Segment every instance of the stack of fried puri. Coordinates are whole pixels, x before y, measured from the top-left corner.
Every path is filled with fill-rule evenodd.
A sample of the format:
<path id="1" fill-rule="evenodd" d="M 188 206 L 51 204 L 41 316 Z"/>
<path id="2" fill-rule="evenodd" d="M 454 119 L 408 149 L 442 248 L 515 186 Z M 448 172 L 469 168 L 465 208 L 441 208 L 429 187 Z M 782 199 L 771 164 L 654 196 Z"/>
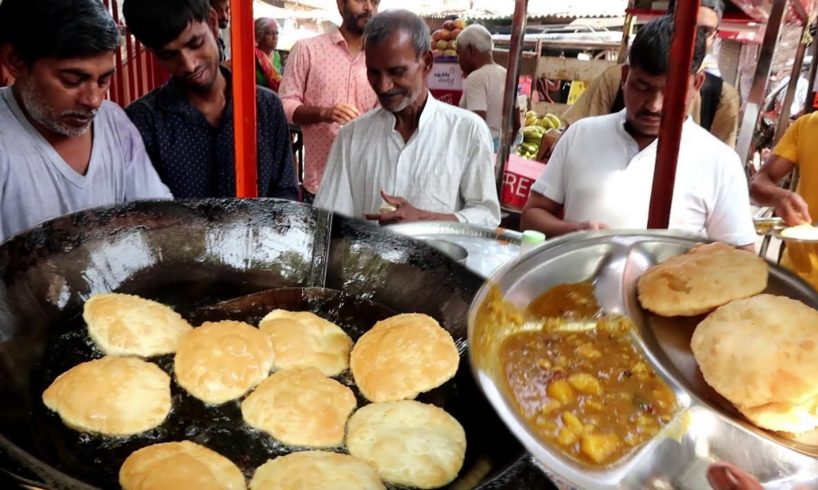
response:
<path id="1" fill-rule="evenodd" d="M 797 433 L 809 431 L 818 427 L 818 312 L 798 301 L 789 298 L 760 293 L 766 289 L 769 270 L 765 261 L 752 253 L 718 243 L 693 247 L 688 253 L 670 259 L 650 269 L 638 280 L 638 293 L 640 302 L 644 308 L 664 316 L 693 316 L 709 313 L 707 317 L 697 325 L 691 341 L 691 349 L 706 382 L 729 401 L 753 424 L 769 430 Z"/>
<path id="2" fill-rule="evenodd" d="M 764 294 L 752 298 L 735 301 L 717 310 L 698 325 L 691 341 L 691 347 L 707 383 L 732 403 L 755 425 L 772 430 L 795 433 L 810 431 L 818 427 L 818 312 L 798 301 L 783 297 Z"/>
<path id="3" fill-rule="evenodd" d="M 456 375 L 460 357 L 451 335 L 433 318 L 427 315 L 413 313 L 394 316 L 377 323 L 357 341 L 350 357 L 350 366 L 356 384 L 366 398 L 373 402 L 357 411 L 348 422 L 346 443 L 348 451 L 373 466 L 384 481 L 394 484 L 423 488 L 436 488 L 450 483 L 461 470 L 466 451 L 466 438 L 463 428 L 457 420 L 440 408 L 413 400 L 419 395 L 440 386 Z"/>

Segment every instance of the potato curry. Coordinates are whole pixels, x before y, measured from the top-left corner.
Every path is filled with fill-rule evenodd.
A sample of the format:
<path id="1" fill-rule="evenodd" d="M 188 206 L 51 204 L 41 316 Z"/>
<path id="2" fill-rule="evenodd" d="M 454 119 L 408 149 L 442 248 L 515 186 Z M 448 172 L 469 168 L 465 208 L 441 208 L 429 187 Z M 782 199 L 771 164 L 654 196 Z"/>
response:
<path id="1" fill-rule="evenodd" d="M 543 319 L 543 330 L 516 333 L 506 338 L 501 349 L 501 360 L 509 387 L 521 412 L 532 429 L 546 442 L 556 447 L 573 459 L 595 466 L 607 466 L 614 463 L 651 438 L 672 418 L 676 410 L 675 395 L 632 344 L 630 334 L 633 324 L 625 317 L 602 315 L 593 295 L 593 285 L 586 283 L 557 286 L 533 301 L 527 311 L 528 316 Z"/>

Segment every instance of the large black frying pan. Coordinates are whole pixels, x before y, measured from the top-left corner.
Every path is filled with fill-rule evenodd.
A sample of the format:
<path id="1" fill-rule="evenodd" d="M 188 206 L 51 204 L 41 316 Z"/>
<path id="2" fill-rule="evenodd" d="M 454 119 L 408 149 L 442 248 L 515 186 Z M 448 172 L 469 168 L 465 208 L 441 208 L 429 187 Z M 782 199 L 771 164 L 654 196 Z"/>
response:
<path id="1" fill-rule="evenodd" d="M 170 304 L 195 324 L 204 320 L 237 319 L 254 323 L 271 308 L 308 309 L 339 323 L 356 339 L 379 319 L 401 312 L 422 312 L 437 318 L 465 352 L 467 307 L 483 280 L 436 251 L 410 238 L 294 203 L 270 200 L 204 200 L 183 202 L 145 202 L 83 212 L 49 222 L 0 246 L 0 469 L 14 481 L 44 488 L 116 488 L 118 468 L 129 452 L 153 442 L 184 439 L 200 442 L 228 456 L 250 476 L 254 467 L 289 450 L 243 428 L 237 402 L 207 408 L 174 385 L 174 412 L 162 426 L 137 437 L 123 440 L 79 433 L 64 427 L 59 418 L 44 408 L 39 395 L 58 374 L 82 361 L 99 356 L 86 337 L 81 316 L 83 302 L 94 293 L 113 291 L 134 293 Z M 443 407 L 459 420 L 467 432 L 468 450 L 465 465 L 453 488 L 470 482 L 487 489 L 550 488 L 550 483 L 535 467 L 477 390 L 464 357 L 455 379 L 420 399 Z M 155 360 L 170 372 L 172 359 L 168 355 Z"/>

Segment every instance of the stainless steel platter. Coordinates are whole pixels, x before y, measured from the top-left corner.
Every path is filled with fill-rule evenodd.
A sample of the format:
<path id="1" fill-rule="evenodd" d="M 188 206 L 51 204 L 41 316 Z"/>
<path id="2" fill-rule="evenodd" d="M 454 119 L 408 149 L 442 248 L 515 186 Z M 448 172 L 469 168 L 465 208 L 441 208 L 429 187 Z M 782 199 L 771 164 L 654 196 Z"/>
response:
<path id="1" fill-rule="evenodd" d="M 469 316 L 470 361 L 478 383 L 505 423 L 547 472 L 580 489 L 709 489 L 705 474 L 707 467 L 716 460 L 729 462 L 751 473 L 768 489 L 818 488 L 818 431 L 797 436 L 770 432 L 751 425 L 732 406 L 705 383 L 690 350 L 690 338 L 701 317 L 689 319 L 661 318 L 643 311 L 635 294 L 636 281 L 650 266 L 682 253 L 698 243 L 701 239 L 658 232 L 619 232 L 577 233 L 552 241 L 497 271 L 475 297 Z M 509 393 L 498 359 L 498 349 L 504 338 L 512 332 L 503 325 L 476 322 L 476 312 L 486 299 L 491 286 L 497 286 L 509 302 L 523 308 L 543 292 L 558 284 L 593 280 L 598 301 L 605 311 L 629 316 L 638 327 L 633 334 L 633 341 L 676 394 L 680 411 L 659 435 L 614 465 L 603 469 L 594 468 L 565 457 L 560 451 L 540 441 L 517 412 Z M 818 309 L 818 293 L 790 272 L 771 264 L 767 293 L 792 297 Z"/>
<path id="2" fill-rule="evenodd" d="M 520 253 L 521 233 L 503 228 L 491 228 L 453 222 L 416 222 L 385 227 L 394 232 L 423 240 L 444 240 L 465 248 L 468 253 L 465 262 L 465 266 L 482 277 L 488 277 L 501 266 L 517 258 Z"/>

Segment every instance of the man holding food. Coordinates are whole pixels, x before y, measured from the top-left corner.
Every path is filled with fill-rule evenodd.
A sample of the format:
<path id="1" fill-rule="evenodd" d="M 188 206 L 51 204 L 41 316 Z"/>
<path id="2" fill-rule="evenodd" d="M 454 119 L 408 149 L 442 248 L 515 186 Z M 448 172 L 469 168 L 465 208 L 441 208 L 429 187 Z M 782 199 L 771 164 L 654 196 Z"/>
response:
<path id="1" fill-rule="evenodd" d="M 548 236 L 601 228 L 644 229 L 647 223 L 662 111 L 664 90 L 667 80 L 673 24 L 672 17 L 664 17 L 645 24 L 637 35 L 630 52 L 629 63 L 623 69 L 625 82 L 623 88 L 625 109 L 618 113 L 584 119 L 571 126 L 560 140 L 543 174 L 535 184 L 522 216 L 522 228 L 544 231 Z M 683 127 L 669 228 L 700 234 L 741 247 L 752 248 L 756 238 L 743 166 L 733 150 L 688 118 Z M 705 37 L 700 29 L 688 78 L 687 105 L 705 80 L 699 71 L 705 52 Z"/>
<path id="2" fill-rule="evenodd" d="M 769 158 L 752 180 L 750 189 L 753 200 L 760 205 L 773 207 L 776 214 L 782 218 L 787 226 L 808 225 L 813 223 L 813 216 L 818 216 L 818 167 L 811 161 L 818 150 L 818 141 L 815 136 L 818 132 L 818 112 L 800 118 L 789 127 Z M 788 247 L 785 252 L 781 262 L 785 267 L 796 269 L 800 275 L 814 286 L 818 288 L 818 275 L 809 267 L 800 267 L 794 264 Z M 797 189 L 793 191 L 779 187 L 778 183 L 785 177 L 793 172 L 796 168 L 800 171 Z M 813 230 L 818 235 L 818 230 L 805 229 L 806 234 Z"/>
<path id="3" fill-rule="evenodd" d="M 409 11 L 395 10 L 380 14 L 371 20 L 364 35 L 368 78 L 378 97 L 381 107 L 345 125 L 341 130 L 331 150 L 325 175 L 315 202 L 316 206 L 354 217 L 369 219 L 384 224 L 430 220 L 457 221 L 495 227 L 501 221 L 492 162 L 492 143 L 488 125 L 476 114 L 438 101 L 430 96 L 426 81 L 433 63 L 428 26 L 417 16 Z"/>
<path id="4" fill-rule="evenodd" d="M 311 203 L 322 180 L 331 146 L 342 126 L 374 108 L 378 102 L 366 80 L 365 55 L 363 51 L 363 36 L 366 25 L 377 12 L 380 0 L 338 0 L 337 4 L 343 20 L 339 29 L 296 43 L 289 57 L 278 92 L 280 96 L 289 122 L 302 126 L 305 150 L 304 200 Z"/>

